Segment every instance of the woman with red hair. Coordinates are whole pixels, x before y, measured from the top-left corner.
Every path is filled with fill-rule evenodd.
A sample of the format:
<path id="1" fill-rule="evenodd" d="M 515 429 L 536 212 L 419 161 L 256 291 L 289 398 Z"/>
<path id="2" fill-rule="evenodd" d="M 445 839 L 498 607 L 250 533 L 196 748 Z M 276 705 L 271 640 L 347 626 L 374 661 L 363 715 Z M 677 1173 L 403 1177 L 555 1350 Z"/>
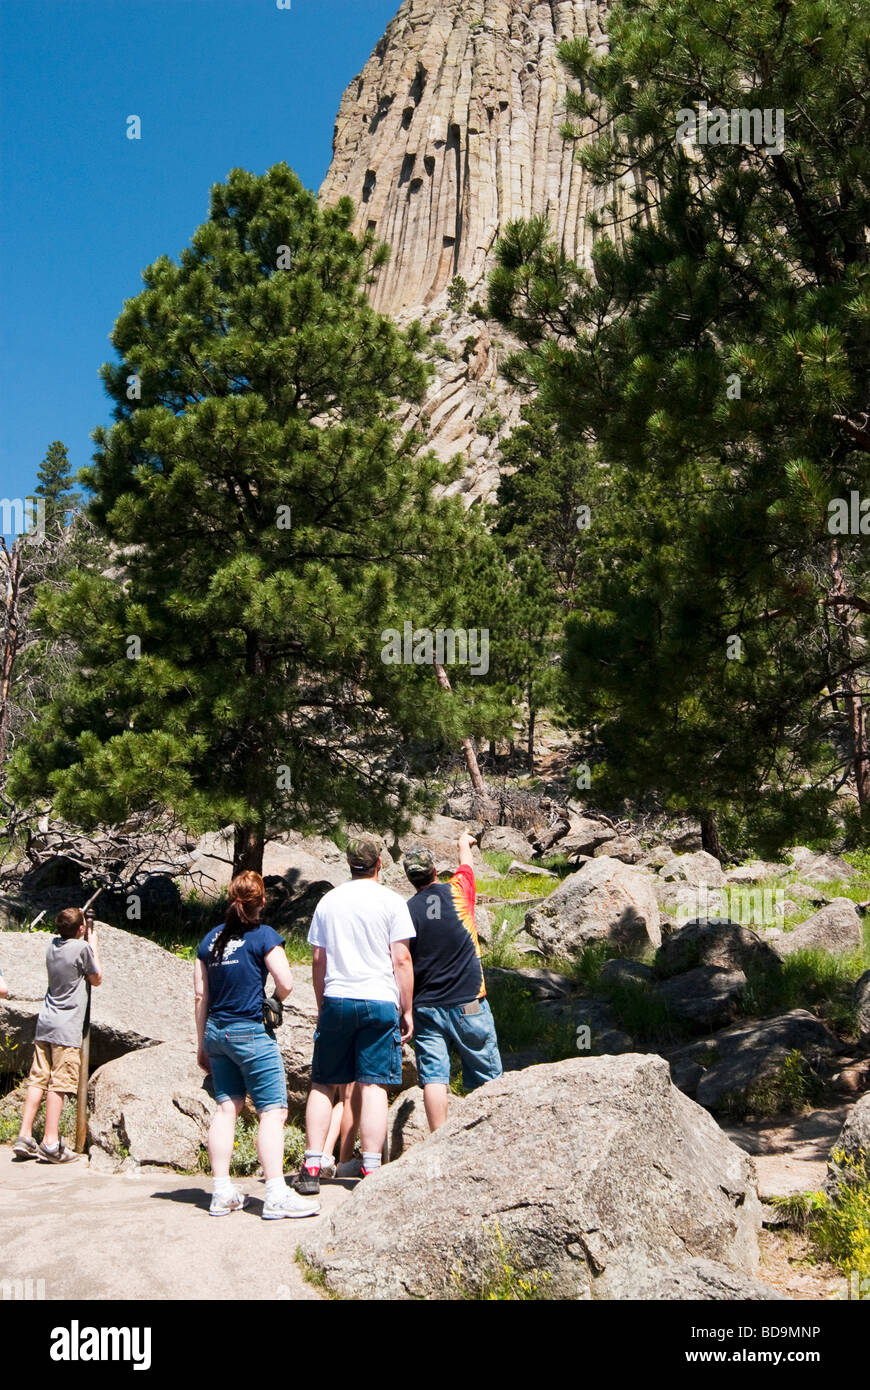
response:
<path id="1" fill-rule="evenodd" d="M 287 1114 L 287 1089 L 283 1060 L 274 1034 L 265 1027 L 263 1008 L 267 975 L 273 976 L 275 997 L 284 1001 L 293 989 L 293 979 L 280 934 L 259 919 L 266 900 L 264 880 L 258 873 L 247 871 L 234 878 L 229 889 L 229 905 L 224 922 L 210 931 L 199 945 L 195 965 L 195 992 L 199 1066 L 212 1075 L 217 1106 L 209 1132 L 208 1149 L 214 1184 L 209 1214 L 220 1217 L 245 1206 L 248 1198 L 233 1186 L 229 1175 L 237 1119 L 249 1094 L 258 1117 L 257 1151 L 267 1184 L 262 1214 L 264 1219 L 314 1216 L 319 1210 L 319 1202 L 299 1197 L 285 1182 L 283 1173 L 284 1131 Z"/>

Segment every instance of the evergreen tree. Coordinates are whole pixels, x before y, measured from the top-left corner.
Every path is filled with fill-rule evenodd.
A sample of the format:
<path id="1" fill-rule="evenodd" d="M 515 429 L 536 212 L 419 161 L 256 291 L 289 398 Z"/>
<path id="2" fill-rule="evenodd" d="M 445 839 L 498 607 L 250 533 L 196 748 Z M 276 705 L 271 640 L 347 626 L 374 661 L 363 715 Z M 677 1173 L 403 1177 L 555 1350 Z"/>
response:
<path id="1" fill-rule="evenodd" d="M 610 795 L 652 793 L 667 806 L 700 816 L 706 846 L 718 853 L 720 822 L 733 849 L 752 843 L 770 851 L 800 834 L 823 835 L 842 766 L 826 695 L 847 674 L 866 674 L 862 585 L 868 566 L 857 537 L 844 535 L 834 555 L 824 522 L 783 505 L 805 465 L 815 471 L 829 500 L 870 484 L 861 434 L 870 373 L 870 97 L 866 84 L 868 24 L 858 0 L 791 6 L 766 0 L 748 10 L 732 2 L 625 0 L 610 12 L 608 54 L 596 53 L 586 41 L 563 46 L 563 56 L 579 87 L 571 94 L 569 138 L 592 135 L 579 154 L 590 177 L 604 191 L 590 267 L 569 263 L 539 220 L 508 228 L 491 285 L 491 310 L 527 344 L 512 370 L 537 390 L 538 402 L 568 440 L 595 440 L 608 470 L 608 494 L 575 614 L 568 621 L 565 698 L 576 722 L 596 720 L 608 756 L 601 783 Z M 862 803 L 870 793 L 859 689 L 852 689 L 849 753 Z M 830 613 L 846 608 L 851 631 L 833 633 Z"/>
<path id="2" fill-rule="evenodd" d="M 441 691 L 430 670 L 390 663 L 388 631 L 424 620 L 434 594 L 447 606 L 450 568 L 477 529 L 456 499 L 434 500 L 432 487 L 455 473 L 420 450 L 421 437 L 397 429 L 397 405 L 421 398 L 427 379 L 419 326 L 401 331 L 371 308 L 364 289 L 386 253 L 369 237 L 354 239 L 350 200 L 324 210 L 284 164 L 258 178 L 238 169 L 212 191 L 210 214 L 176 264 L 164 255 L 144 272 L 145 290 L 126 303 L 111 336 L 120 360 L 102 369 L 114 405 L 114 426 L 96 432 L 95 464 L 82 477 L 93 494 L 91 515 L 117 549 L 117 573 L 80 573 L 67 592 L 43 594 L 42 619 L 50 630 L 76 640 L 82 667 L 49 707 L 14 768 L 18 787 L 51 795 L 56 813 L 82 825 L 114 821 L 153 803 L 168 804 L 193 829 L 235 824 L 234 869 L 259 868 L 269 828 L 355 821 L 385 828 L 398 824 L 414 802 L 402 756 L 418 740 L 465 736 L 466 699 Z"/>
<path id="3" fill-rule="evenodd" d="M 69 464 L 67 448 L 61 441 L 55 441 L 50 446 L 37 474 L 36 495 L 43 498 L 46 527 L 51 529 L 58 523 L 66 526 L 69 513 L 77 508 L 81 501 L 81 496 L 73 488 L 74 481 Z"/>

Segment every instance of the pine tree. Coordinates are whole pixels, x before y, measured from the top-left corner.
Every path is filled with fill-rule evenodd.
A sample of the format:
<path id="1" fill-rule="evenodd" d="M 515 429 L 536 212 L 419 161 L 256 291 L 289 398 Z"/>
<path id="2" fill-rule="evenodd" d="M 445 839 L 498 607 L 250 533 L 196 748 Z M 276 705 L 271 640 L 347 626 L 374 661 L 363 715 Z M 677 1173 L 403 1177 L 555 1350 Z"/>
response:
<path id="1" fill-rule="evenodd" d="M 66 526 L 69 515 L 81 503 L 81 496 L 73 488 L 73 478 L 68 458 L 67 447 L 59 440 L 50 445 L 38 472 L 35 494 L 45 499 L 44 508 L 46 528 L 52 528 L 58 523 Z"/>
<path id="2" fill-rule="evenodd" d="M 456 473 L 421 451 L 419 434 L 401 433 L 395 420 L 400 402 L 420 399 L 427 381 L 419 326 L 403 331 L 372 310 L 364 289 L 385 253 L 370 237 L 353 238 L 351 201 L 324 210 L 284 164 L 259 178 L 238 169 L 212 191 L 210 214 L 176 264 L 164 255 L 144 272 L 145 289 L 125 304 L 111 337 L 120 359 L 102 370 L 114 406 L 114 426 L 96 432 L 95 463 L 82 477 L 93 494 L 90 514 L 118 551 L 116 573 L 82 573 L 66 592 L 44 594 L 41 617 L 49 629 L 75 639 L 83 655 L 80 670 L 49 708 L 13 769 L 19 787 L 51 795 L 56 813 L 79 824 L 120 821 L 132 810 L 167 804 L 193 829 L 235 825 L 234 869 L 259 868 L 269 828 L 356 821 L 385 829 L 398 824 L 414 803 L 404 751 L 432 738 L 454 739 L 466 723 L 464 693 L 446 697 L 428 669 L 391 664 L 389 632 L 423 619 L 433 593 L 448 594 L 441 576 L 473 540 L 477 528 L 456 499 L 434 500 L 433 487 Z"/>
<path id="3" fill-rule="evenodd" d="M 870 376 L 870 97 L 865 83 L 869 32 L 859 0 L 826 0 L 809 6 L 633 0 L 610 11 L 608 54 L 579 41 L 562 48 L 576 87 L 567 137 L 587 139 L 578 156 L 602 193 L 590 266 L 570 264 L 539 221 L 508 228 L 491 285 L 491 308 L 527 345 L 513 366 L 566 438 L 594 441 L 608 469 L 608 498 L 567 638 L 565 698 L 576 722 L 596 720 L 607 757 L 601 783 L 611 795 L 648 795 L 701 818 L 706 847 L 720 851 L 719 824 L 731 850 L 751 843 L 771 851 L 797 836 L 827 834 L 834 789 L 845 766 L 866 767 L 861 719 L 850 720 L 854 747 L 842 758 L 825 694 L 846 674 L 866 678 L 863 584 L 868 568 L 857 537 L 844 537 L 834 557 L 825 524 L 781 507 L 796 469 L 808 462 L 832 499 L 870 484 L 860 437 Z M 850 635 L 832 640 L 830 613 L 845 608 L 851 614 Z"/>

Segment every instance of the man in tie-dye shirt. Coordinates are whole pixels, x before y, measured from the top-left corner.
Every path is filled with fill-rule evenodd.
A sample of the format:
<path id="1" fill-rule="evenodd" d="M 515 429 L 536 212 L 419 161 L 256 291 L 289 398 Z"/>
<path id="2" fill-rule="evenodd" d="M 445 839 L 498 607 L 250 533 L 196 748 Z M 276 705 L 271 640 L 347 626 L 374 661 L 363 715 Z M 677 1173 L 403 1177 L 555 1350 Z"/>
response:
<path id="1" fill-rule="evenodd" d="M 439 1128 L 447 1118 L 451 1050 L 460 1056 L 464 1088 L 471 1090 L 503 1074 L 493 1016 L 487 1001 L 474 915 L 476 887 L 471 851 L 473 839 L 466 831 L 459 838 L 459 867 L 448 883 L 439 883 L 432 853 L 424 848 L 410 848 L 403 857 L 404 871 L 417 891 L 408 906 L 417 936 L 408 943 L 414 963 L 414 1039 L 419 1082 L 422 1087 L 430 1131 Z"/>

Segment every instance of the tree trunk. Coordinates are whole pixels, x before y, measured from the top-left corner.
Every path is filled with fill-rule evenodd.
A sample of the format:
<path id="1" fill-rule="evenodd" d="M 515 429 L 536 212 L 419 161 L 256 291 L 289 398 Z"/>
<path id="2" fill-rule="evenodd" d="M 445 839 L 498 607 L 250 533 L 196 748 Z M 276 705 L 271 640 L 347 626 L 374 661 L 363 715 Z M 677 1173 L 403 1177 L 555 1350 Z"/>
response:
<path id="1" fill-rule="evenodd" d="M 534 746 L 536 719 L 536 708 L 530 704 L 529 709 L 527 750 L 527 756 L 528 768 L 530 772 L 534 772 Z"/>
<path id="2" fill-rule="evenodd" d="M 21 543 L 18 539 L 9 551 L 4 540 L 0 537 L 5 571 L 5 592 L 3 602 L 3 625 L 2 648 L 0 652 L 0 778 L 2 778 L 9 733 L 11 714 L 11 693 L 15 661 L 18 649 L 19 637 L 21 566 Z"/>
<path id="3" fill-rule="evenodd" d="M 868 753 L 866 713 L 856 673 L 852 671 L 846 671 L 841 678 L 849 728 L 853 767 L 858 798 L 861 809 L 870 806 L 870 759 Z M 838 655 L 842 657 L 844 665 L 849 665 L 852 657 L 852 647 L 847 608 L 837 605 L 833 605 L 833 622 L 837 636 Z M 838 597 L 847 593 L 838 539 L 831 542 L 830 557 L 830 567 L 833 580 L 832 597 Z"/>
<path id="4" fill-rule="evenodd" d="M 475 791 L 480 797 L 488 799 L 488 793 L 479 766 L 473 742 L 470 738 L 466 738 L 461 741 L 472 784 Z M 452 694 L 452 688 L 444 668 L 435 661 L 434 666 L 436 677 L 441 688 L 447 692 Z"/>
<path id="5" fill-rule="evenodd" d="M 234 844 L 233 877 L 247 870 L 262 874 L 265 840 L 265 831 L 263 826 L 243 825 L 234 825 Z"/>
<path id="6" fill-rule="evenodd" d="M 709 853 L 721 861 L 723 853 L 719 838 L 716 817 L 712 811 L 704 811 L 700 818 L 703 850 Z"/>

